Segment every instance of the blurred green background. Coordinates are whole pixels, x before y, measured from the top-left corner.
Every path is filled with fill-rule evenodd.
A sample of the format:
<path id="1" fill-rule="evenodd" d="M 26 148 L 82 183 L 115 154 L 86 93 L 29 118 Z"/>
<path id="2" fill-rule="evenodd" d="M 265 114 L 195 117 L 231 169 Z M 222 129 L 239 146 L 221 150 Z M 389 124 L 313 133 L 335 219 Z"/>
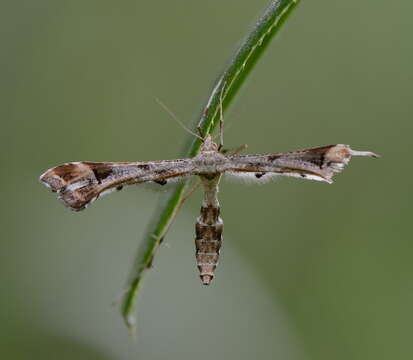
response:
<path id="1" fill-rule="evenodd" d="M 160 97 L 187 125 L 194 121 L 220 71 L 266 5 L 268 0 L 152 1 L 107 1 L 3 0 L 0 5 L 1 139 L 2 174 L 1 239 L 0 355 L 2 359 L 252 359 L 411 359 L 413 355 L 412 329 L 413 319 L 413 253 L 411 223 L 413 78 L 412 1 L 302 1 L 266 51 L 226 115 L 226 146 L 234 147 L 247 142 L 251 153 L 286 151 L 334 143 L 351 144 L 355 149 L 375 151 L 383 156 L 380 160 L 354 159 L 333 185 L 287 178 L 264 186 L 222 184 L 220 196 L 225 227 L 225 242 L 215 281 L 208 289 L 200 284 L 194 258 L 194 221 L 199 212 L 201 193 L 194 195 L 181 211 L 145 279 L 139 305 L 137 343 L 132 342 L 112 300 L 122 292 L 138 246 L 161 195 L 136 186 L 98 201 L 82 213 L 73 213 L 63 207 L 36 179 L 49 167 L 75 160 L 112 161 L 152 160 L 178 157 L 187 135 L 154 100 Z"/>

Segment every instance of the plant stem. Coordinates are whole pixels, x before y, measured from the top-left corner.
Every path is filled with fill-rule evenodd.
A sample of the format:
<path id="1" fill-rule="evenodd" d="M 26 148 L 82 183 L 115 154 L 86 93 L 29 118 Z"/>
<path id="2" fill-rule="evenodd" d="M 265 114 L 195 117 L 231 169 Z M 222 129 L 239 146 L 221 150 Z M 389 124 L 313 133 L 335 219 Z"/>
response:
<path id="1" fill-rule="evenodd" d="M 203 108 L 197 125 L 201 128 L 202 134 L 206 136 L 212 132 L 218 123 L 217 118 L 222 104 L 223 109 L 227 108 L 237 93 L 240 87 L 273 36 L 281 26 L 287 16 L 300 0 L 273 0 L 269 5 L 243 42 L 227 67 L 223 72 L 216 83 L 206 104 Z M 142 244 L 138 251 L 135 264 L 130 279 L 128 289 L 123 299 L 122 312 L 125 322 L 130 331 L 134 332 L 136 321 L 134 314 L 139 287 L 145 270 L 150 268 L 155 253 L 173 220 L 180 206 L 184 193 L 188 186 L 188 181 L 177 186 L 160 205 L 147 234 L 143 240 Z M 190 136 L 188 145 L 186 147 L 185 155 L 192 157 L 198 153 L 201 145 L 201 139 Z"/>

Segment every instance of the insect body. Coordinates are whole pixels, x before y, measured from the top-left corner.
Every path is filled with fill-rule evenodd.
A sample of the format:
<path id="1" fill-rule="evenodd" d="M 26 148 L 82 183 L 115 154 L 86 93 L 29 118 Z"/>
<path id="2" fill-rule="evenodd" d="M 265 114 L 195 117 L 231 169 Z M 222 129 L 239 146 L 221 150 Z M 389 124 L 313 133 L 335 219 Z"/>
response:
<path id="1" fill-rule="evenodd" d="M 221 153 L 217 144 L 213 142 L 209 135 L 204 139 L 199 153 L 193 158 L 147 162 L 71 162 L 50 169 L 40 176 L 40 181 L 55 192 L 64 205 L 75 211 L 83 210 L 92 202 L 104 194 L 121 189 L 124 185 L 154 182 L 163 185 L 173 179 L 188 176 L 199 176 L 204 189 L 204 197 L 201 209 L 201 213 L 196 222 L 196 257 L 202 283 L 208 285 L 212 281 L 217 263 L 222 240 L 223 222 L 220 216 L 220 208 L 218 200 L 218 188 L 220 180 L 223 174 L 229 174 L 262 182 L 276 175 L 289 176 L 332 183 L 332 178 L 335 173 L 340 172 L 353 156 L 379 157 L 372 152 L 354 151 L 347 145 L 340 144 L 284 153 L 249 155 L 235 155 L 227 156 Z"/>

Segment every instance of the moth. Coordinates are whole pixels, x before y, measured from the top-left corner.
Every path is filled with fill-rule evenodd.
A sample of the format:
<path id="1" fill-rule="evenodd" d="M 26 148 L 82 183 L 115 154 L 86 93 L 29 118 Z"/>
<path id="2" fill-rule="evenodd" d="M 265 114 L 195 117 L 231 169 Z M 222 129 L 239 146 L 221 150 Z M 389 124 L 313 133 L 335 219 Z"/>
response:
<path id="1" fill-rule="evenodd" d="M 75 211 L 81 211 L 104 194 L 120 190 L 126 185 L 152 182 L 162 186 L 175 179 L 190 176 L 198 176 L 204 189 L 204 196 L 199 216 L 196 221 L 196 258 L 201 280 L 204 285 L 209 285 L 213 279 L 223 239 L 223 226 L 218 198 L 219 183 L 224 174 L 245 178 L 263 183 L 276 176 L 286 176 L 332 183 L 334 174 L 340 172 L 353 156 L 379 157 L 373 152 L 352 150 L 348 145 L 339 144 L 283 153 L 247 155 L 226 155 L 209 134 L 204 138 L 199 153 L 192 158 L 141 162 L 74 162 L 66 163 L 50 169 L 40 176 L 40 181 L 56 193 L 65 206 Z"/>

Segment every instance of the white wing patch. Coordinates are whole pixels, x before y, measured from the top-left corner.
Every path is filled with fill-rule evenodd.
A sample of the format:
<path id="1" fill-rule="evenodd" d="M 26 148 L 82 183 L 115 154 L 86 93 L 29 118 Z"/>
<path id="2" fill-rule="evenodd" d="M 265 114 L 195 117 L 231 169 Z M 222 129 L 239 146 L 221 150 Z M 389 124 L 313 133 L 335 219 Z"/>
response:
<path id="1" fill-rule="evenodd" d="M 280 176 L 285 177 L 292 177 L 301 179 L 312 180 L 323 182 L 332 183 L 332 180 L 328 180 L 320 176 L 313 174 L 308 174 L 290 173 L 286 172 L 282 173 L 266 172 L 259 173 L 251 172 L 236 172 L 233 171 L 225 173 L 226 177 L 229 181 L 235 182 L 239 182 L 247 184 L 266 184 L 272 181 L 277 180 Z"/>
<path id="2" fill-rule="evenodd" d="M 313 174 L 307 174 L 291 173 L 286 173 L 288 172 L 280 174 L 278 175 L 292 177 L 301 179 L 312 180 L 323 182 L 326 182 L 330 184 L 334 181 L 330 180 L 329 180 L 317 175 Z"/>
<path id="3" fill-rule="evenodd" d="M 280 174 L 269 172 L 257 173 L 253 172 L 229 171 L 224 174 L 228 180 L 247 184 L 265 184 L 270 182 L 276 179 Z"/>

